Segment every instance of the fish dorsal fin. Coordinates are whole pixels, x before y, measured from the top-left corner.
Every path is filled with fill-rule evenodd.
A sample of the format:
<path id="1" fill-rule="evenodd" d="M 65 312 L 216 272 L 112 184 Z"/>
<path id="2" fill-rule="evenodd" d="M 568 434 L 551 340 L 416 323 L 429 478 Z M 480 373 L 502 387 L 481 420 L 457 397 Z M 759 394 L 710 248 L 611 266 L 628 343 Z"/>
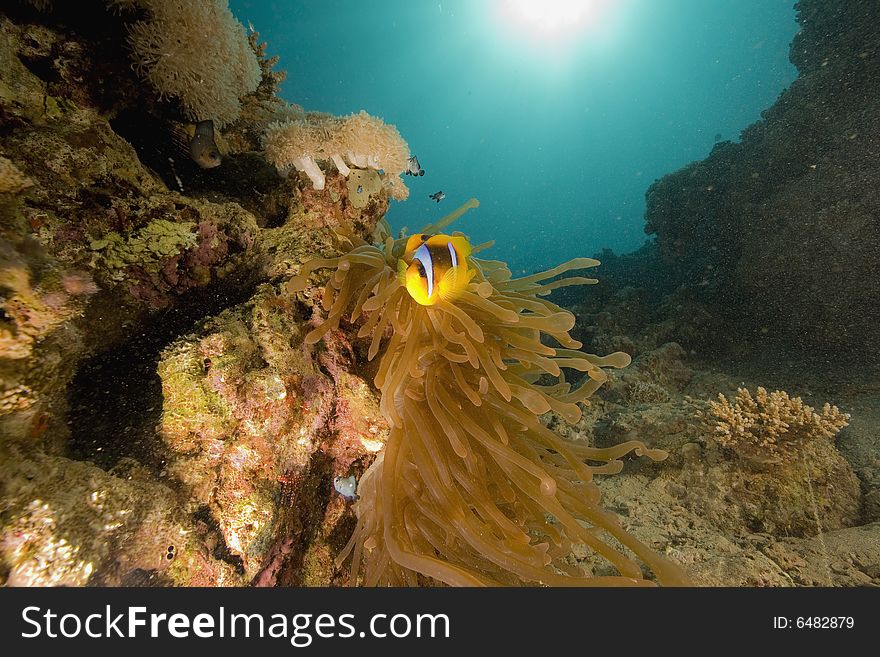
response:
<path id="1" fill-rule="evenodd" d="M 453 236 L 448 239 L 449 241 L 456 250 L 461 259 L 467 258 L 471 254 L 472 248 L 468 240 L 462 236 Z"/>

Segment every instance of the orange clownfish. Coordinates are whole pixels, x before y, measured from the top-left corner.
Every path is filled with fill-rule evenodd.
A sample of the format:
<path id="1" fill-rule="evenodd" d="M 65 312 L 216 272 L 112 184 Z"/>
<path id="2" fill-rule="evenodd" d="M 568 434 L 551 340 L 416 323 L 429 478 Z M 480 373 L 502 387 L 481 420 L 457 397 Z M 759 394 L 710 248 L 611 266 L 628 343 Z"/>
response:
<path id="1" fill-rule="evenodd" d="M 418 234 L 410 237 L 407 242 L 403 258 L 398 262 L 398 272 L 400 279 L 413 299 L 419 304 L 427 306 L 434 305 L 441 299 L 447 300 L 452 298 L 467 286 L 473 273 L 468 270 L 467 258 L 471 252 L 471 246 L 465 237 L 441 234 L 435 235 Z"/>

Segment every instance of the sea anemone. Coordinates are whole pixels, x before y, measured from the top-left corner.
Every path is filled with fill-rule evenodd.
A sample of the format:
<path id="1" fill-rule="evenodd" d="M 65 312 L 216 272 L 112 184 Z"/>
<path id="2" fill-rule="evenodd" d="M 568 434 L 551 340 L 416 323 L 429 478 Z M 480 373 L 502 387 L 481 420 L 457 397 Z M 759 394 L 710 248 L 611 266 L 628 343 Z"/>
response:
<path id="1" fill-rule="evenodd" d="M 648 566 L 659 584 L 685 584 L 685 574 L 620 528 L 615 516 L 602 508 L 594 475 L 620 472 L 623 456 L 631 452 L 657 460 L 667 455 L 633 440 L 604 450 L 564 439 L 541 423 L 539 415 L 552 411 L 573 423 L 581 417 L 580 405 L 607 379 L 604 367 L 626 367 L 631 357 L 621 352 L 602 357 L 578 351 L 582 345 L 569 336 L 575 316 L 541 297 L 562 286 L 595 283 L 594 278 L 570 277 L 547 281 L 569 271 L 599 265 L 595 259 L 577 258 L 547 271 L 514 280 L 504 263 L 466 256 L 472 280 L 454 296 L 425 307 L 411 298 L 397 271 L 408 240 L 387 237 L 381 247 L 361 242 L 340 258 L 310 260 L 289 284 L 290 292 L 304 291 L 313 270 L 334 267 L 321 298 L 327 318 L 304 338 L 307 345 L 316 343 L 343 320 L 363 322 L 357 336 L 370 339 L 368 360 L 384 351 L 374 381 L 381 394 L 380 408 L 391 428 L 387 445 L 358 483 L 357 528 L 337 560 L 340 566 L 351 557 L 351 585 L 418 585 L 432 580 L 450 585 L 652 585 L 636 558 Z M 605 562 L 589 574 L 571 560 L 571 546 L 584 543 Z M 447 217 L 422 231 L 427 235 L 439 231 L 478 202 L 473 199 Z M 565 369 L 584 373 L 577 387 L 566 381 Z"/>

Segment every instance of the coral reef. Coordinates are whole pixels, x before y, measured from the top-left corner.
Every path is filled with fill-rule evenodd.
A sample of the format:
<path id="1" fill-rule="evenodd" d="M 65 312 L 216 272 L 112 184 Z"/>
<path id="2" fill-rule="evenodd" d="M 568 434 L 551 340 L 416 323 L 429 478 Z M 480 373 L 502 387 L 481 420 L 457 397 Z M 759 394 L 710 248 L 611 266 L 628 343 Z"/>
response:
<path id="1" fill-rule="evenodd" d="M 174 296 L 221 279 L 235 270 L 230 253 L 243 252 L 252 255 L 257 229 L 255 218 L 233 206 L 220 207 L 180 200 L 175 202 L 173 197 L 152 200 L 138 211 L 156 217 L 167 216 L 175 219 L 157 218 L 124 236 L 115 231 L 103 234 L 89 242 L 91 252 L 90 265 L 99 271 L 99 277 L 108 284 L 125 282 L 130 294 L 152 310 L 168 307 Z"/>
<path id="2" fill-rule="evenodd" d="M 702 503 L 694 496 L 693 501 L 705 506 L 707 516 L 712 517 L 723 526 L 742 526 L 743 522 L 755 530 L 779 536 L 805 536 L 855 525 L 859 517 L 860 489 L 858 480 L 849 464 L 834 447 L 834 437 L 847 423 L 849 416 L 826 403 L 820 415 L 798 397 L 792 398 L 783 391 L 768 392 L 760 386 L 754 398 L 747 389 L 740 388 L 732 402 L 722 394 L 717 401 L 709 401 L 707 411 L 696 411 L 712 429 L 710 441 L 692 447 L 683 472 L 688 489 L 714 488 L 731 505 L 726 509 L 717 506 L 709 511 L 713 494 L 706 495 Z M 719 467 L 708 466 L 699 454 L 713 451 L 712 442 L 736 454 L 742 466 L 717 459 Z"/>
<path id="3" fill-rule="evenodd" d="M 175 497 L 170 489 L 147 478 L 135 467 L 126 469 L 122 464 L 115 475 L 86 463 L 35 453 L 11 453 L 5 448 L 0 453 L 3 463 L 2 515 L 3 529 L 0 539 L 6 583 L 15 586 L 75 586 L 87 584 L 134 584 L 137 573 L 151 573 L 157 577 L 169 567 L 175 558 L 190 558 L 188 527 L 175 505 Z"/>
<path id="4" fill-rule="evenodd" d="M 248 302 L 208 320 L 198 331 L 167 346 L 159 358 L 158 371 L 162 381 L 162 414 L 158 429 L 165 451 L 165 473 L 186 487 L 188 506 L 193 513 L 208 510 L 216 520 L 218 533 L 230 556 L 240 565 L 242 582 L 269 577 L 263 573 L 276 551 L 292 533 L 315 531 L 298 516 L 328 500 L 332 478 L 363 470 L 382 443 L 385 430 L 371 392 L 359 378 L 345 371 L 347 345 L 337 344 L 342 353 L 324 354 L 315 362 L 301 348 L 302 335 L 289 334 L 298 324 L 300 308 L 283 300 L 270 285 L 263 285 Z M 287 545 L 287 560 L 297 556 L 293 545 Z"/>
<path id="5" fill-rule="evenodd" d="M 438 307 L 417 307 L 397 281 L 397 262 L 411 258 L 382 223 L 390 198 L 402 198 L 406 145 L 392 127 L 364 114 L 336 118 L 307 112 L 274 96 L 282 75 L 257 39 L 229 21 L 225 4 L 119 0 L 71 3 L 35 1 L 7 3 L 0 12 L 0 499 L 0 585 L 298 586 L 361 583 L 642 583 L 685 580 L 705 585 L 880 585 L 880 390 L 863 310 L 872 304 L 870 233 L 857 220 L 873 213 L 874 188 L 857 182 L 876 162 L 867 84 L 876 65 L 872 4 L 857 1 L 822 13 L 819 0 L 798 3 L 804 27 L 791 51 L 803 77 L 739 144 L 720 144 L 709 159 L 655 186 L 648 207 L 658 241 L 629 256 L 603 255 L 602 284 L 578 295 L 587 278 L 513 279 L 500 264 L 472 258 L 476 277 L 463 296 Z M 131 70 L 133 36 L 176 8 L 194 20 L 213 21 L 205 33 L 174 26 L 185 37 L 173 66 L 204 76 L 205 84 L 178 92 L 163 86 L 159 64 Z M 259 149 L 270 122 L 280 145 L 310 122 L 323 127 L 314 159 L 325 188 L 303 175 L 281 179 Z M 223 166 L 200 171 L 174 143 L 202 103 L 217 123 Z M 755 351 L 782 339 L 822 357 L 821 367 L 775 360 L 757 368 Z M 318 252 L 337 268 L 327 283 L 301 264 Z M 784 243 L 794 263 L 788 272 L 770 252 Z M 576 351 L 581 341 L 600 353 L 632 354 L 606 360 Z M 193 58 L 190 50 L 208 34 L 223 34 Z M 357 484 L 358 503 L 334 480 Z M 575 308 L 578 322 L 542 297 Z M 758 386 L 782 392 L 735 395 Z M 637 443 L 645 456 L 663 459 L 625 457 Z M 846 411 L 818 410 L 827 398 Z M 739 357 L 726 363 L 703 360 L 725 354 Z M 786 323 L 810 329 L 793 337 Z M 854 257 L 840 270 L 843 248 Z M 564 383 L 550 381 L 574 366 Z M 824 236 L 813 246 L 803 234 Z M 847 156 L 858 166 L 836 167 Z"/>
<path id="6" fill-rule="evenodd" d="M 622 376 L 616 376 L 603 396 L 611 402 L 588 435 L 600 445 L 613 445 L 637 436 L 651 446 L 671 453 L 659 475 L 668 482 L 667 490 L 679 503 L 731 537 L 744 529 L 780 538 L 809 536 L 854 526 L 860 521 L 861 487 L 852 467 L 837 449 L 834 438 L 850 417 L 827 403 L 819 414 L 801 400 L 782 391 L 769 392 L 759 386 L 755 395 L 740 387 L 732 401 L 722 394 L 718 401 L 698 399 L 711 389 L 737 389 L 737 384 L 716 374 L 698 373 L 683 365 L 684 352 L 668 347 L 638 358 Z"/>
<path id="7" fill-rule="evenodd" d="M 286 71 L 273 69 L 279 62 L 279 56 L 268 56 L 267 51 L 268 43 L 259 42 L 259 33 L 253 31 L 248 34 L 248 42 L 256 57 L 260 67 L 261 75 L 259 83 L 254 91 L 240 98 L 241 111 L 237 120 L 223 131 L 223 139 L 228 153 L 233 154 L 259 151 L 266 126 L 274 122 L 303 117 L 304 113 L 300 107 L 289 103 L 277 96 L 280 85 L 286 78 Z"/>
<path id="8" fill-rule="evenodd" d="M 249 583 L 330 583 L 334 574 L 320 559 L 348 540 L 333 528 L 353 525 L 350 505 L 332 493 L 332 478 L 362 473 L 386 435 L 373 394 L 352 369 L 340 345 L 339 366 L 329 356 L 316 363 L 298 356 L 290 334 L 305 311 L 280 302 L 263 282 L 291 276 L 307 252 L 332 250 L 338 234 L 369 235 L 389 204 L 384 188 L 351 204 L 345 179 L 333 180 L 325 195 L 278 178 L 253 149 L 268 120 L 291 112 L 273 96 L 279 78 L 257 45 L 265 85 L 242 100 L 242 114 L 227 130 L 235 145 L 220 171 L 207 178 L 178 159 L 168 126 L 178 109 L 155 101 L 155 92 L 131 71 L 125 45 L 126 27 L 133 17 L 147 18 L 141 2 L 116 2 L 116 14 L 99 2 L 76 11 L 56 2 L 40 14 L 22 4 L 0 14 L 0 262 L 0 581 L 16 584 L 110 584 L 245 585 Z M 280 427 L 288 432 L 278 444 L 269 432 Z M 204 317 L 215 318 L 209 328 L 199 328 Z"/>
<path id="9" fill-rule="evenodd" d="M 705 363 L 694 362 L 677 344 L 639 355 L 627 369 L 615 373 L 593 398 L 592 412 L 563 434 L 604 448 L 637 438 L 670 456 L 659 465 L 633 460 L 621 475 L 597 482 L 626 530 L 686 568 L 694 583 L 716 585 L 785 586 L 809 584 L 856 585 L 879 582 L 877 524 L 870 524 L 869 502 L 859 489 L 872 490 L 873 468 L 880 464 L 870 446 L 877 424 L 860 412 L 841 430 L 845 417 L 830 406 L 824 416 L 784 392 L 757 393 L 737 408 L 736 396 L 744 381 L 708 369 Z M 752 457 L 765 425 L 791 449 L 784 460 Z M 729 424 L 712 411 L 713 404 L 728 419 L 745 414 L 748 429 L 742 432 L 744 457 L 722 444 Z M 853 542 L 853 559 L 825 547 L 825 540 L 836 546 Z M 870 396 L 863 383 L 856 383 L 864 408 Z M 848 405 L 856 403 L 851 395 L 832 385 L 836 395 L 847 395 Z M 726 403 L 711 400 L 719 389 L 726 393 Z M 791 424 L 789 436 L 777 422 L 781 417 Z M 854 427 L 862 427 L 865 436 L 851 434 Z M 558 431 L 562 425 L 551 417 L 550 424 Z M 773 397 L 774 403 L 755 402 Z"/>
<path id="10" fill-rule="evenodd" d="M 756 464 L 767 464 L 776 465 L 801 457 L 814 441 L 832 440 L 837 433 L 848 424 L 849 415 L 839 411 L 837 407 L 826 403 L 820 415 L 798 397 L 792 398 L 784 391 L 767 392 L 763 387 L 758 387 L 754 398 L 747 389 L 739 388 L 733 402 L 719 392 L 719 401 L 710 403 L 716 433 L 715 437 L 721 446 L 733 450 L 738 456 Z"/>
<path id="11" fill-rule="evenodd" d="M 33 184 L 26 176 L 24 176 L 12 162 L 6 158 L 0 156 L 0 194 L 17 194 Z"/>
<path id="12" fill-rule="evenodd" d="M 880 343 L 874 310 L 880 297 L 876 278 L 878 243 L 869 217 L 876 215 L 880 198 L 866 181 L 877 175 L 877 97 L 872 84 L 879 69 L 876 2 L 831 3 L 820 0 L 801 0 L 796 7 L 801 28 L 789 51 L 800 76 L 737 142 L 719 142 L 706 158 L 657 180 L 647 192 L 646 230 L 657 238 L 629 256 L 603 253 L 602 285 L 589 297 L 563 291 L 555 298 L 585 320 L 574 336 L 603 350 L 620 349 L 634 356 L 634 363 L 597 393 L 607 401 L 591 426 L 577 429 L 602 446 L 637 437 L 670 453 L 661 471 L 640 469 L 659 476 L 650 487 L 725 536 L 773 561 L 781 572 L 749 583 L 850 585 L 877 581 L 876 554 L 845 563 L 822 547 L 826 539 L 837 545 L 876 541 L 880 460 L 880 401 L 875 383 Z M 680 345 L 678 364 L 664 357 L 652 373 L 642 369 L 642 361 L 669 342 Z M 691 554 L 678 556 L 697 582 L 720 581 L 717 573 L 707 577 Z M 833 399 L 844 411 L 822 410 L 824 399 Z M 778 390 L 746 397 L 738 388 Z M 729 400 L 716 402 L 720 390 Z"/>

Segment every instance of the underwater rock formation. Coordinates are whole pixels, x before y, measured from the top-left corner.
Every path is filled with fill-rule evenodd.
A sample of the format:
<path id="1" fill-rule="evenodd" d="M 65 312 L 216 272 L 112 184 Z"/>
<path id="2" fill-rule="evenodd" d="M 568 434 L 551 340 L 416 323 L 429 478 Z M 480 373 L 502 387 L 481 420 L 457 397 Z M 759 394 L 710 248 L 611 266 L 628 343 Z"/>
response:
<path id="1" fill-rule="evenodd" d="M 615 373 L 593 399 L 593 411 L 569 431 L 572 436 L 598 446 L 612 446 L 637 437 L 651 447 L 665 450 L 670 456 L 659 465 L 634 460 L 621 475 L 598 482 L 627 531 L 684 565 L 695 584 L 785 586 L 796 584 L 854 585 L 880 582 L 880 539 L 863 490 L 870 490 L 871 468 L 859 465 L 878 461 L 867 437 L 854 444 L 845 429 L 846 416 L 830 406 L 817 411 L 782 391 L 745 393 L 740 379 L 706 369 L 706 364 L 693 361 L 678 345 L 670 344 L 637 357 L 629 368 Z M 859 546 L 857 559 L 830 553 L 822 545 L 826 539 L 841 545 L 850 541 Z M 877 426 L 859 415 L 849 419 L 871 434 Z M 711 400 L 720 389 L 728 395 L 723 402 Z M 862 452 L 858 458 L 850 452 L 856 444 Z M 829 558 L 835 561 L 834 571 L 829 571 Z M 862 466 L 858 479 L 854 470 Z"/>
<path id="2" fill-rule="evenodd" d="M 3 479 L 2 529 L 0 543 L 3 559 L 3 576 L 9 586 L 78 586 L 88 584 L 121 585 L 142 583 L 139 578 L 157 577 L 181 559 L 189 561 L 195 557 L 185 517 L 176 506 L 173 491 L 155 480 L 132 461 L 120 463 L 115 471 L 108 472 L 88 463 L 36 453 L 23 453 L 3 447 L 0 451 Z M 187 575 L 190 582 L 198 581 L 198 567 L 193 563 Z"/>
<path id="3" fill-rule="evenodd" d="M 779 536 L 808 536 L 855 525 L 859 519 L 860 487 L 852 468 L 834 447 L 834 437 L 847 423 L 848 416 L 827 403 L 819 414 L 800 399 L 781 391 L 768 392 L 760 386 L 754 397 L 741 387 L 732 402 L 721 394 L 718 402 L 710 401 L 707 410 L 697 412 L 712 429 L 711 438 L 689 446 L 682 475 L 691 502 L 700 506 L 703 515 L 723 527 L 749 526 L 752 530 Z M 712 455 L 719 447 L 736 455 L 735 461 Z M 725 498 L 721 504 L 712 499 L 721 495 Z"/>
<path id="4" fill-rule="evenodd" d="M 680 503 L 729 535 L 746 529 L 779 537 L 806 536 L 853 526 L 860 521 L 861 489 L 853 469 L 835 446 L 835 438 L 850 417 L 827 403 L 819 412 L 784 391 L 770 392 L 759 386 L 754 397 L 747 389 L 739 388 L 731 399 L 719 393 L 716 401 L 701 399 L 706 389 L 733 388 L 736 384 L 718 375 L 697 374 L 683 363 L 684 353 L 675 343 L 638 357 L 629 370 L 615 376 L 604 396 L 613 406 L 596 420 L 592 439 L 605 446 L 639 437 L 650 446 L 668 451 L 670 456 L 659 475 L 671 481 L 669 490 Z"/>
<path id="5" fill-rule="evenodd" d="M 875 182 L 880 174 L 880 104 L 875 85 L 880 72 L 880 5 L 872 0 L 845 1 L 801 0 L 795 5 L 801 29 L 791 45 L 790 58 L 799 70 L 799 77 L 762 116 L 761 120 L 744 130 L 739 142 L 718 142 L 709 156 L 655 182 L 647 192 L 646 231 L 657 236 L 657 244 L 669 264 L 663 278 L 684 282 L 690 293 L 724 323 L 725 331 L 739 350 L 754 349 L 756 343 L 853 361 L 880 356 L 876 311 L 880 301 L 880 234 L 876 224 L 880 209 L 880 193 Z"/>
<path id="6" fill-rule="evenodd" d="M 784 572 L 756 582 L 851 584 L 877 581 L 876 554 L 830 568 L 823 540 L 876 542 L 880 494 L 880 404 L 876 384 L 880 339 L 875 309 L 880 306 L 877 186 L 865 182 L 878 177 L 880 104 L 874 83 L 880 70 L 877 2 L 802 0 L 796 4 L 801 29 L 789 50 L 800 76 L 737 142 L 717 142 L 709 156 L 655 182 L 647 193 L 647 231 L 657 238 L 629 256 L 601 253 L 603 285 L 590 297 L 558 296 L 585 322 L 574 336 L 600 349 L 621 349 L 634 356 L 633 366 L 615 376 L 599 394 L 607 402 L 587 434 L 601 446 L 637 437 L 670 453 L 651 494 L 671 496 L 674 503 L 774 562 Z M 853 416 L 837 436 L 787 443 L 794 451 L 778 463 L 755 463 L 737 452 L 707 419 L 720 391 L 735 400 L 738 388 L 790 390 L 761 396 L 770 404 L 759 412 L 786 424 L 796 416 L 781 411 L 799 394 L 819 408 L 827 398 Z M 668 342 L 680 345 L 680 362 L 659 360 L 659 375 L 642 371 L 641 360 L 663 349 L 669 356 Z M 713 561 L 680 554 L 695 581 L 710 582 L 720 575 L 700 570 Z M 662 383 L 664 372 L 677 381 Z M 841 428 L 831 416 L 829 429 Z M 815 426 L 812 412 L 805 426 Z"/>
<path id="7" fill-rule="evenodd" d="M 291 572 L 291 562 L 298 559 L 301 564 L 314 533 L 325 524 L 309 515 L 329 505 L 343 518 L 346 506 L 340 499 L 330 500 L 333 479 L 361 473 L 383 445 L 387 430 L 371 389 L 357 376 L 348 372 L 352 363 L 351 347 L 341 335 L 316 359 L 303 348 L 303 307 L 278 294 L 271 285 L 263 285 L 249 301 L 205 321 L 198 331 L 176 341 L 164 349 L 157 368 L 162 381 L 162 413 L 158 431 L 165 451 L 165 474 L 180 482 L 187 491 L 186 509 L 193 513 L 210 513 L 231 556 L 240 564 L 241 584 L 257 579 L 264 585 L 279 576 L 276 552 L 284 546 L 285 581 L 317 575 Z"/>
<path id="8" fill-rule="evenodd" d="M 309 311 L 277 302 L 270 283 L 293 275 L 308 252 L 331 252 L 345 235 L 369 236 L 389 204 L 384 189 L 350 202 L 345 177 L 329 176 L 324 193 L 278 177 L 256 149 L 267 124 L 288 110 L 274 95 L 279 77 L 254 37 L 249 40 L 263 77 L 255 92 L 241 99 L 241 116 L 217 136 L 233 145 L 221 168 L 206 175 L 180 157 L 172 127 L 182 121 L 177 103 L 166 103 L 131 70 L 126 43 L 129 21 L 143 13 L 112 12 L 97 0 L 72 11 L 62 3 L 45 4 L 39 12 L 19 2 L 0 13 L 0 359 L 0 581 L 16 584 L 168 584 L 329 583 L 335 572 L 324 563 L 332 545 L 346 542 L 332 531 L 353 521 L 347 503 L 331 494 L 333 475 L 358 474 L 382 443 L 383 431 L 370 388 L 337 357 L 316 362 L 296 357 L 295 329 Z M 278 444 L 264 432 L 287 430 Z"/>

